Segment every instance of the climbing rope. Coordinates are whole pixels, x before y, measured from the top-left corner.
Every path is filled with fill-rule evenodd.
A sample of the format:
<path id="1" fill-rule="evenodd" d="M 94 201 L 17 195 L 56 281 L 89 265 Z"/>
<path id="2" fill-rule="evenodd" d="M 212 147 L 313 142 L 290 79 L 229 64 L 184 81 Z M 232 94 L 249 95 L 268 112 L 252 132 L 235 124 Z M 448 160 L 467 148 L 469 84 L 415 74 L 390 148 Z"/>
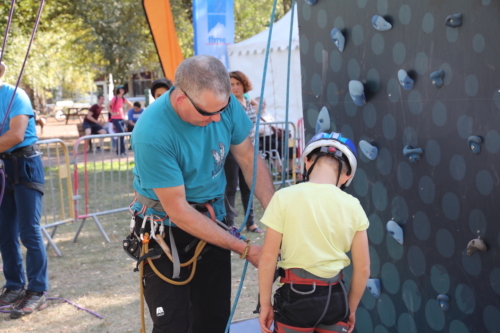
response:
<path id="1" fill-rule="evenodd" d="M 39 23 L 41 15 L 45 0 L 41 0 L 40 5 L 35 22 L 35 26 L 34 26 L 28 46 L 24 60 L 19 74 L 17 80 L 13 94 L 8 105 L 7 111 L 4 117 L 2 124 L 0 128 L 0 133 L 2 133 L 4 127 L 10 113 L 17 89 L 20 83 L 29 54 Z M 7 27 L 8 28 L 12 19 L 13 9 L 11 7 L 10 17 L 9 15 Z M 4 37 L 4 42 L 2 46 L 2 57 L 4 52 L 6 39 L 7 37 Z M 12 5 L 14 5 L 16 1 L 12 0 Z M 8 34 L 8 29 L 5 34 L 7 36 Z"/>
<path id="2" fill-rule="evenodd" d="M 262 109 L 267 71 L 267 67 L 269 58 L 271 40 L 277 2 L 277 0 L 274 0 L 273 7 L 270 20 L 269 32 L 267 44 L 266 51 L 261 89 L 259 104 L 257 115 L 255 133 L 259 133 Z M 255 190 L 256 177 L 257 173 L 257 160 L 259 149 L 259 135 L 256 135 L 254 142 L 254 152 L 253 167 L 252 182 L 250 194 L 249 198 L 253 198 Z M 245 214 L 243 222 L 238 231 L 241 232 L 245 226 L 252 206 L 253 204 L 253 200 L 250 200 L 248 204 L 247 210 Z"/>
<path id="3" fill-rule="evenodd" d="M 269 57 L 272 34 L 273 24 L 274 23 L 277 0 L 274 0 L 270 21 L 268 40 L 266 50 L 266 54 L 264 64 L 263 76 L 257 116 L 255 133 L 259 133 L 259 129 L 262 110 L 262 104 L 264 97 L 265 84 L 266 80 L 267 68 Z M 285 123 L 288 125 L 290 75 L 293 23 L 296 0 L 292 0 L 290 31 L 288 54 L 287 86 L 286 101 L 286 118 Z M 226 328 L 225 333 L 228 333 L 239 299 L 244 282 L 248 266 L 248 260 L 246 260 L 243 269 L 235 299 Z M 254 156 L 252 182 L 250 194 L 249 198 L 253 198 L 255 190 L 257 169 L 257 160 L 259 144 L 259 136 L 256 134 L 254 145 Z M 282 188 L 285 184 L 285 176 L 288 160 L 288 139 L 286 139 L 284 147 L 285 151 L 282 172 Z M 250 200 L 243 222 L 238 231 L 241 232 L 245 226 L 248 218 L 253 200 Z M 286 126 L 285 133 L 285 137 L 288 138 L 289 132 L 288 126 Z"/>
<path id="4" fill-rule="evenodd" d="M 39 23 L 45 0 L 41 0 L 34 26 L 23 63 L 19 74 L 16 83 L 14 90 L 6 111 L 4 118 L 0 127 L 0 136 L 5 126 L 6 122 L 9 117 L 13 102 L 16 95 L 17 89 L 20 83 L 29 54 L 32 45 Z M 6 44 L 8 37 L 14 11 L 15 4 L 15 0 L 12 0 L 10 10 L 3 42 L 2 47 L 0 54 L 0 63 L 3 58 L 4 53 Z M 2 195 L 0 197 L 0 205 L 1 205 L 6 184 L 5 183 L 5 174 L 2 170 L 2 182 L 0 186 L 0 191 Z"/>
<path id="5" fill-rule="evenodd" d="M 67 299 L 62 298 L 48 297 L 45 299 L 49 301 L 58 300 L 63 301 L 69 304 L 74 306 L 79 309 L 87 312 L 101 319 L 105 318 L 104 317 L 95 312 L 94 312 L 75 303 Z M 10 313 L 11 311 L 12 306 L 11 305 L 7 305 L 5 306 L 1 306 L 0 309 L 0 313 Z M 43 294 L 47 295 L 47 292 Z"/>
<path id="6" fill-rule="evenodd" d="M 284 151 L 284 158 L 282 170 L 282 180 L 281 187 L 285 187 L 286 175 L 288 163 L 288 148 L 289 128 L 288 123 L 289 117 L 289 104 L 290 82 L 291 56 L 293 30 L 294 20 L 295 4 L 296 0 L 292 0 L 290 27 L 289 41 L 288 52 L 287 75 L 286 105 L 285 110 L 285 136 L 284 134 L 285 142 L 283 147 Z M 293 164 L 292 163 L 292 172 L 296 172 L 293 168 Z"/>
<path id="7" fill-rule="evenodd" d="M 16 0 L 12 0 L 9 14 L 6 29 L 4 35 L 3 44 L 2 42 L 2 47 L 0 55 L 0 63 L 3 59 L 3 56 L 6 44 L 8 38 L 8 34 L 12 20 L 15 4 Z"/>

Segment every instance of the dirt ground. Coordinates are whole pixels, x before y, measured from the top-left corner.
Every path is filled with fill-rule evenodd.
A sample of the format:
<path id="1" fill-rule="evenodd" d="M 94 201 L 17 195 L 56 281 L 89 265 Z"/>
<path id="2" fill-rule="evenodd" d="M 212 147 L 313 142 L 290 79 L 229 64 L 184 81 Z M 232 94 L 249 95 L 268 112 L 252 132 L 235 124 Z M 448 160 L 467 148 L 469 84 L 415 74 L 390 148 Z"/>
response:
<path id="1" fill-rule="evenodd" d="M 110 239 L 110 243 L 105 242 L 92 220 L 88 220 L 76 243 L 73 243 L 73 237 L 78 225 L 72 224 L 59 227 L 54 238 L 64 257 L 57 257 L 52 250 L 48 250 L 50 290 L 47 297 L 63 298 L 99 314 L 105 318 L 100 319 L 63 301 L 50 301 L 47 309 L 17 320 L 10 320 L 7 314 L 0 313 L 0 333 L 47 332 L 114 332 L 140 332 L 139 294 L 138 273 L 133 272 L 136 263 L 126 255 L 122 248 L 122 241 L 126 235 L 130 219 L 129 213 L 117 213 L 112 215 L 101 217 L 100 220 Z M 258 290 L 257 271 L 253 266 L 249 265 L 240 299 L 233 321 L 255 317 L 252 312 L 255 308 Z M 244 261 L 233 255 L 232 260 L 233 271 L 232 278 L 233 300 L 239 283 Z M 245 233 L 256 245 L 263 242 L 262 234 Z M 263 211 L 256 202 L 256 220 L 261 218 Z M 151 320 L 146 315 L 147 332 L 152 332 Z M 0 273 L 0 286 L 6 282 Z M 236 223 L 242 222 L 242 211 Z"/>

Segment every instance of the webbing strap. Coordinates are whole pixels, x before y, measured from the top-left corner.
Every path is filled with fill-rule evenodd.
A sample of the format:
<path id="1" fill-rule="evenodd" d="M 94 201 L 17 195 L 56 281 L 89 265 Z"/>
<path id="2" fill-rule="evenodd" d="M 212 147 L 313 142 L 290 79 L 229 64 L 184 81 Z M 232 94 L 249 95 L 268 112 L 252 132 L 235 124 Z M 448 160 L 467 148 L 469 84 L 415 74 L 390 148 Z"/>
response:
<path id="1" fill-rule="evenodd" d="M 164 210 L 160 202 L 160 201 L 148 198 L 138 193 L 136 193 L 136 197 L 138 202 L 144 206 L 145 206 L 154 210 L 158 212 L 164 212 Z"/>
<path id="2" fill-rule="evenodd" d="M 328 286 L 330 283 L 334 285 L 341 281 L 342 277 L 342 272 L 331 278 L 323 278 L 315 275 L 303 269 L 292 268 L 285 270 L 285 276 L 282 276 L 280 280 L 281 283 L 289 283 L 300 284 L 311 285 L 315 284 L 319 286 Z"/>
<path id="3" fill-rule="evenodd" d="M 172 226 L 170 223 L 169 229 L 169 233 L 170 245 L 173 261 L 173 273 L 172 278 L 174 279 L 179 278 L 180 274 L 180 261 L 178 253 L 177 246 L 176 246 L 172 231 Z"/>

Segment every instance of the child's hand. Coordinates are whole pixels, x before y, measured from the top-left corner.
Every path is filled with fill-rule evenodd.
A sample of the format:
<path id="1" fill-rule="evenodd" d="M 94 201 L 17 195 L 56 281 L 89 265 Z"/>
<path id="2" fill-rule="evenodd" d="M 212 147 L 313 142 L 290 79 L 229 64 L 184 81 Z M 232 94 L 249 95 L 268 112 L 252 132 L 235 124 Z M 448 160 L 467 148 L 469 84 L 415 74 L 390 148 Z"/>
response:
<path id="1" fill-rule="evenodd" d="M 350 333 L 354 330 L 355 324 L 355 311 L 354 311 L 350 313 L 349 318 L 347 322 L 348 326 L 348 333 Z"/>
<path id="2" fill-rule="evenodd" d="M 272 322 L 273 324 L 274 316 L 274 310 L 272 306 L 270 305 L 266 305 L 268 306 L 261 306 L 259 318 L 259 321 L 262 333 L 273 333 L 270 329 Z"/>

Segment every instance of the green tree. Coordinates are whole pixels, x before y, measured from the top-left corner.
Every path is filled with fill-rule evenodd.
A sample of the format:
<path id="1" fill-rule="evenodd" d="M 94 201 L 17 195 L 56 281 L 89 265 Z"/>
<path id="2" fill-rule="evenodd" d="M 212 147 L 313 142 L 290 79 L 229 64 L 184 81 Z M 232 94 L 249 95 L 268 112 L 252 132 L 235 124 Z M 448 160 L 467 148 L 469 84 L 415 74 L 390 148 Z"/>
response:
<path id="1" fill-rule="evenodd" d="M 142 6 L 141 1 L 133 0 L 124 0 L 118 1 L 105 0 L 101 1 L 77 1 L 74 14 L 82 23 L 87 28 L 84 37 L 78 43 L 94 53 L 93 61 L 106 73 L 112 73 L 116 82 L 124 82 L 132 71 L 136 71 L 140 69 L 144 71 L 158 69 L 158 59 Z"/>
<path id="2" fill-rule="evenodd" d="M 57 87 L 63 89 L 66 98 L 72 96 L 77 92 L 89 91 L 95 77 L 112 72 L 116 82 L 124 82 L 131 73 L 141 71 L 158 71 L 160 67 L 158 57 L 145 16 L 141 0 L 105 0 L 95 1 L 53 0 L 46 2 L 40 24 L 23 77 L 23 84 L 30 86 L 35 91 L 50 98 L 50 91 Z M 4 57 L 9 66 L 9 70 L 5 78 L 6 82 L 15 83 L 24 57 L 39 5 L 39 0 L 17 1 L 7 47 Z M 273 0 L 234 0 L 235 24 L 235 42 L 239 42 L 265 29 L 269 26 Z M 192 0 L 170 0 L 180 46 L 184 56 L 188 57 L 193 55 L 193 31 Z M 0 11 L 0 34 L 5 31 L 10 6 L 1 6 Z M 291 0 L 279 0 L 276 13 L 276 21 L 291 7 Z"/>

